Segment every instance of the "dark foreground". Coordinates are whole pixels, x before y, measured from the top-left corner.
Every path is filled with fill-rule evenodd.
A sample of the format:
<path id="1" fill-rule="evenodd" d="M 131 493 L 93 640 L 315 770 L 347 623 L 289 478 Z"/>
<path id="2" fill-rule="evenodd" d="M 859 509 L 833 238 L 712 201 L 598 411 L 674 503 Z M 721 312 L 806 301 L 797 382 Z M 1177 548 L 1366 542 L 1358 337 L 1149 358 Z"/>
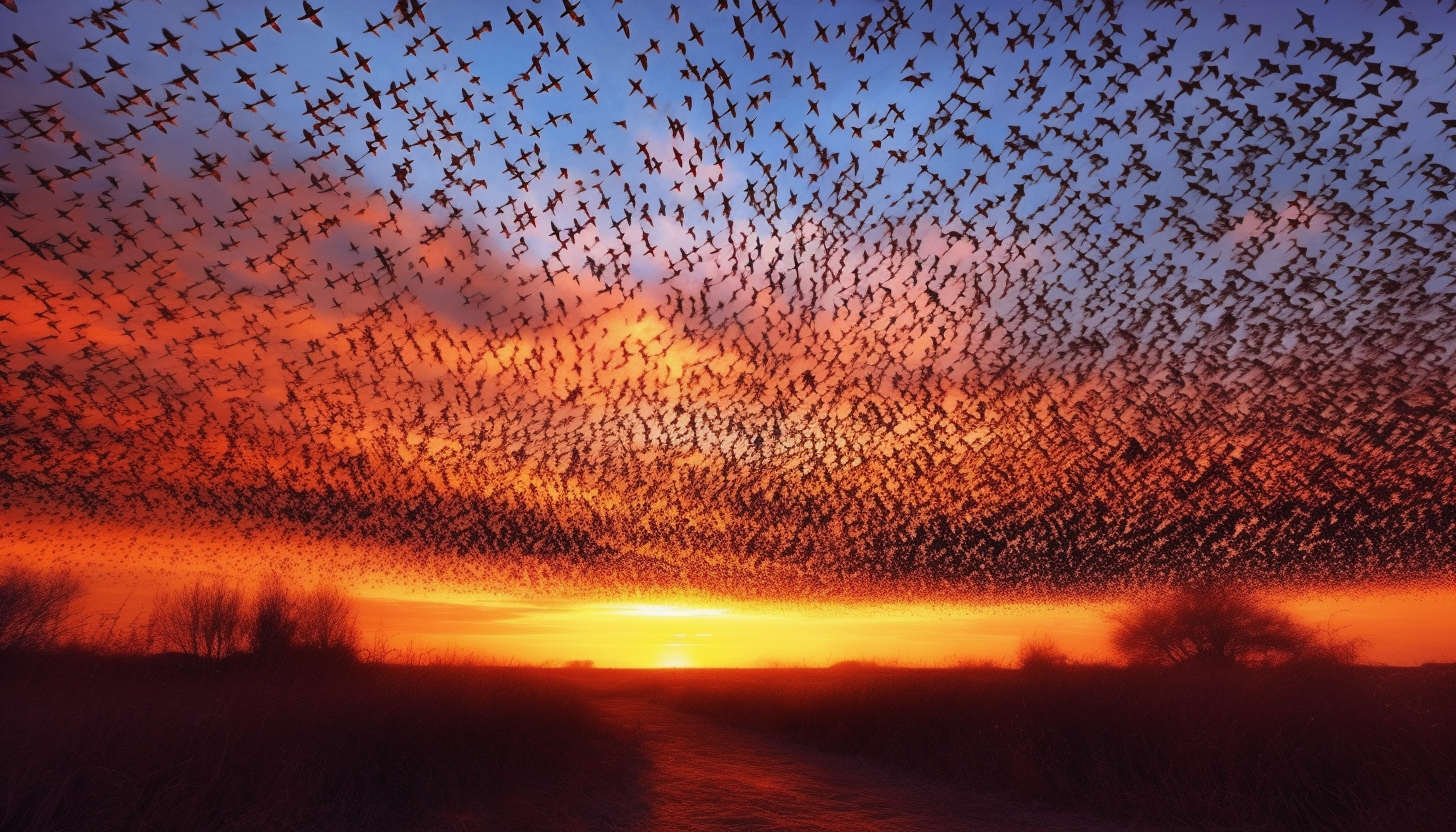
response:
<path id="1" fill-rule="evenodd" d="M 1317 830 L 1456 829 L 1456 670 L 1447 668 L 1160 671 L 1076 668 L 1043 671 L 895 669 L 636 671 L 364 666 L 262 671 L 244 666 L 178 665 L 157 658 L 52 657 L 0 666 L 0 830 L 532 829 L 679 830 L 708 829 L 1026 829 L 1209 828 Z"/>
<path id="2" fill-rule="evenodd" d="M 1051 668 L 1043 670 L 918 670 L 863 667 L 824 670 L 662 671 L 651 676 L 651 688 L 676 708 L 795 740 L 819 749 L 868 757 L 907 771 L 1070 810 L 1179 828 L 1302 830 L 1456 830 L 1456 667 L 1397 668 L 1304 666 L 1262 669 L 1231 667 L 1191 669 Z"/>
<path id="3" fill-rule="evenodd" d="M 503 668 L 362 666 L 265 671 L 144 657 L 106 659 L 50 656 L 22 667 L 0 668 L 0 830 L 340 830 L 609 829 L 635 816 L 637 761 L 634 741 L 603 720 L 575 690 L 536 671 Z"/>
<path id="4" fill-rule="evenodd" d="M 639 737 L 648 764 L 640 783 L 647 810 L 633 828 L 648 832 L 706 832 L 792 830 L 799 832 L 1046 832 L 1133 832 L 1147 828 L 1039 806 L 1005 795 L 987 793 L 952 782 L 930 780 L 863 757 L 819 751 L 786 739 L 680 711 L 640 696 L 602 697 L 598 702 L 605 713 Z"/>

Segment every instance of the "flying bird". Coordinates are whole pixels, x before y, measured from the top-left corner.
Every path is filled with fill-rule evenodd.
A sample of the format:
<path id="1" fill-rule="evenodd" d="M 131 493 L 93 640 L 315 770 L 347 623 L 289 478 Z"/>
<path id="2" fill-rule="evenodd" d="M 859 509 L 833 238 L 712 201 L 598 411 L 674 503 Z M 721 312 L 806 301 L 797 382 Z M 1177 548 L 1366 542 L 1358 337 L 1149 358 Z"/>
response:
<path id="1" fill-rule="evenodd" d="M 1194 581 L 1416 580 L 1449 573 L 1456 350 L 1451 93 L 1456 72 L 1437 14 L 1400 4 L 1333 0 L 1315 12 L 1271 4 L 881 3 L 869 14 L 857 4 L 679 4 L 635 21 L 577 0 L 504 6 L 503 26 L 415 0 L 289 12 L 214 1 L 192 10 L 119 1 L 87 11 L 27 8 L 0 47 L 1 132 L 10 154 L 0 160 L 0 359 L 7 507 L 38 518 L 60 508 L 138 528 L 160 523 L 196 541 L 233 526 L 258 536 L 261 558 L 281 539 L 319 540 L 320 569 L 345 550 L 370 553 L 372 574 L 410 579 L 804 597 L 997 591 L 1098 592 L 1109 586 Z"/>

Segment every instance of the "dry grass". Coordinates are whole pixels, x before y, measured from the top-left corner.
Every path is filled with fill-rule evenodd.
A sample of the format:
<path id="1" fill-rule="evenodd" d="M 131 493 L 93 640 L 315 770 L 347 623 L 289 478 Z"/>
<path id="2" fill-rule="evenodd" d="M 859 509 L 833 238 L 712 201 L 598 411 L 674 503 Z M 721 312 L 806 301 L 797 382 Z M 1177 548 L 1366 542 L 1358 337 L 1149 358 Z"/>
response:
<path id="1" fill-rule="evenodd" d="M 920 771 L 1103 815 L 1194 827 L 1311 830 L 1456 829 L 1456 668 L 1290 667 L 1278 668 L 1040 668 L 1035 672 L 990 669 L 934 670 L 855 668 L 820 670 L 687 671 L 659 676 L 660 688 L 677 707 L 744 725 L 787 734 L 822 748 L 871 756 Z"/>
<path id="2" fill-rule="evenodd" d="M 634 781 L 637 764 L 633 743 L 602 724 L 574 690 L 539 673 L 516 669 L 372 666 L 262 673 L 245 666 L 185 661 L 180 657 L 111 657 L 50 655 L 0 667 L 0 830 L 175 830 L 610 829 L 637 813 Z"/>
<path id="3" fill-rule="evenodd" d="M 159 600 L 149 621 L 123 624 L 120 611 L 87 629 L 72 614 L 82 586 L 68 574 L 14 568 L 0 575 L 0 830 L 176 830 L 617 829 L 640 813 L 637 742 L 599 720 L 577 689 L 549 675 L 522 668 L 490 668 L 417 653 L 408 657 L 430 665 L 362 664 L 353 604 L 341 591 L 325 586 L 299 593 L 275 577 L 265 581 L 251 604 L 234 584 L 197 582 Z M 180 652 L 149 654 L 155 643 Z"/>

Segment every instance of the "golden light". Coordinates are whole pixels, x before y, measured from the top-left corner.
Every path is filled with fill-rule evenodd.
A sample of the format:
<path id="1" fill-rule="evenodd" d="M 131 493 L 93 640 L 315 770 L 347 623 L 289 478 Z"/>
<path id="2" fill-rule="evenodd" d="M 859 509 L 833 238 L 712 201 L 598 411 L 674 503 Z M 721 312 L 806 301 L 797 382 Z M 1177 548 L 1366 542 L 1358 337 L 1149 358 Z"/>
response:
<path id="1" fill-rule="evenodd" d="M 528 664 L 555 664 L 572 660 L 589 660 L 599 667 L 708 667 L 823 666 L 841 661 L 867 661 L 915 666 L 942 666 L 969 663 L 1011 664 L 1023 639 L 1048 635 L 1076 659 L 1095 661 L 1111 659 L 1106 638 L 1114 602 L 938 604 L 800 604 L 782 607 L 728 606 L 712 607 L 687 604 L 535 603 L 457 598 L 448 602 L 367 598 L 361 600 L 361 622 L 368 627 L 379 626 L 418 648 L 459 651 Z M 1369 641 L 1368 661 L 1403 665 L 1456 660 L 1456 631 L 1448 611 L 1456 608 L 1456 586 L 1365 591 L 1333 590 L 1286 597 L 1281 604 L 1299 619 Z"/>
<path id="2" fill-rule="evenodd" d="M 706 609 L 669 605 L 636 604 L 627 606 L 617 609 L 621 614 L 653 617 L 697 617 L 722 616 L 728 612 L 723 609 Z M 610 609 L 615 605 L 607 605 Z"/>
<path id="3" fill-rule="evenodd" d="M 661 668 L 685 668 L 694 667 L 695 665 L 687 652 L 679 649 L 665 651 L 657 662 L 655 666 Z"/>
<path id="4" fill-rule="evenodd" d="M 343 544 L 327 550 L 309 538 L 218 534 L 207 542 L 62 514 L 62 526 L 15 509 L 0 512 L 0 525 L 5 529 L 4 554 L 18 562 L 69 568 L 85 577 L 93 613 L 143 620 L 154 591 L 200 575 L 218 575 L 224 563 L 240 581 L 267 571 L 281 560 L 296 564 L 289 576 L 304 584 L 323 578 L 341 583 L 359 596 L 359 620 L 368 641 L 378 636 L 398 658 L 419 651 L 452 652 L 534 666 L 589 659 L 598 667 L 703 667 L 787 665 L 822 666 L 840 661 L 861 660 L 919 665 L 1012 661 L 1022 639 L 1048 634 L 1076 658 L 1108 659 L 1106 635 L 1111 602 L 1090 600 L 1035 603 L 964 599 L 861 603 L 821 600 L 774 604 L 708 597 L 641 597 L 623 599 L 510 595 L 486 572 L 442 573 L 432 585 L 378 579 L 384 571 L 379 551 Z M 1276 599 L 1296 618 L 1368 641 L 1367 661 L 1399 665 L 1456 660 L 1456 583 L 1433 581 L 1418 585 L 1294 590 Z M 470 583 L 493 585 L 491 590 L 470 589 Z M 333 569 L 304 568 L 329 561 Z"/>

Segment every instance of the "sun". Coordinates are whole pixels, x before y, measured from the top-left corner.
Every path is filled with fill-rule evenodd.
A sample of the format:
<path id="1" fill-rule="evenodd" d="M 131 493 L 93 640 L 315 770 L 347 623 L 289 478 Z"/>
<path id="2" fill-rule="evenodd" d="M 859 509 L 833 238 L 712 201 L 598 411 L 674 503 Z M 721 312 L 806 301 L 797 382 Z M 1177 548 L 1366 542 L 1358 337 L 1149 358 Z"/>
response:
<path id="1" fill-rule="evenodd" d="M 687 651 L 677 648 L 671 648 L 662 654 L 658 659 L 656 666 L 665 669 L 677 669 L 690 668 L 696 666 Z"/>

